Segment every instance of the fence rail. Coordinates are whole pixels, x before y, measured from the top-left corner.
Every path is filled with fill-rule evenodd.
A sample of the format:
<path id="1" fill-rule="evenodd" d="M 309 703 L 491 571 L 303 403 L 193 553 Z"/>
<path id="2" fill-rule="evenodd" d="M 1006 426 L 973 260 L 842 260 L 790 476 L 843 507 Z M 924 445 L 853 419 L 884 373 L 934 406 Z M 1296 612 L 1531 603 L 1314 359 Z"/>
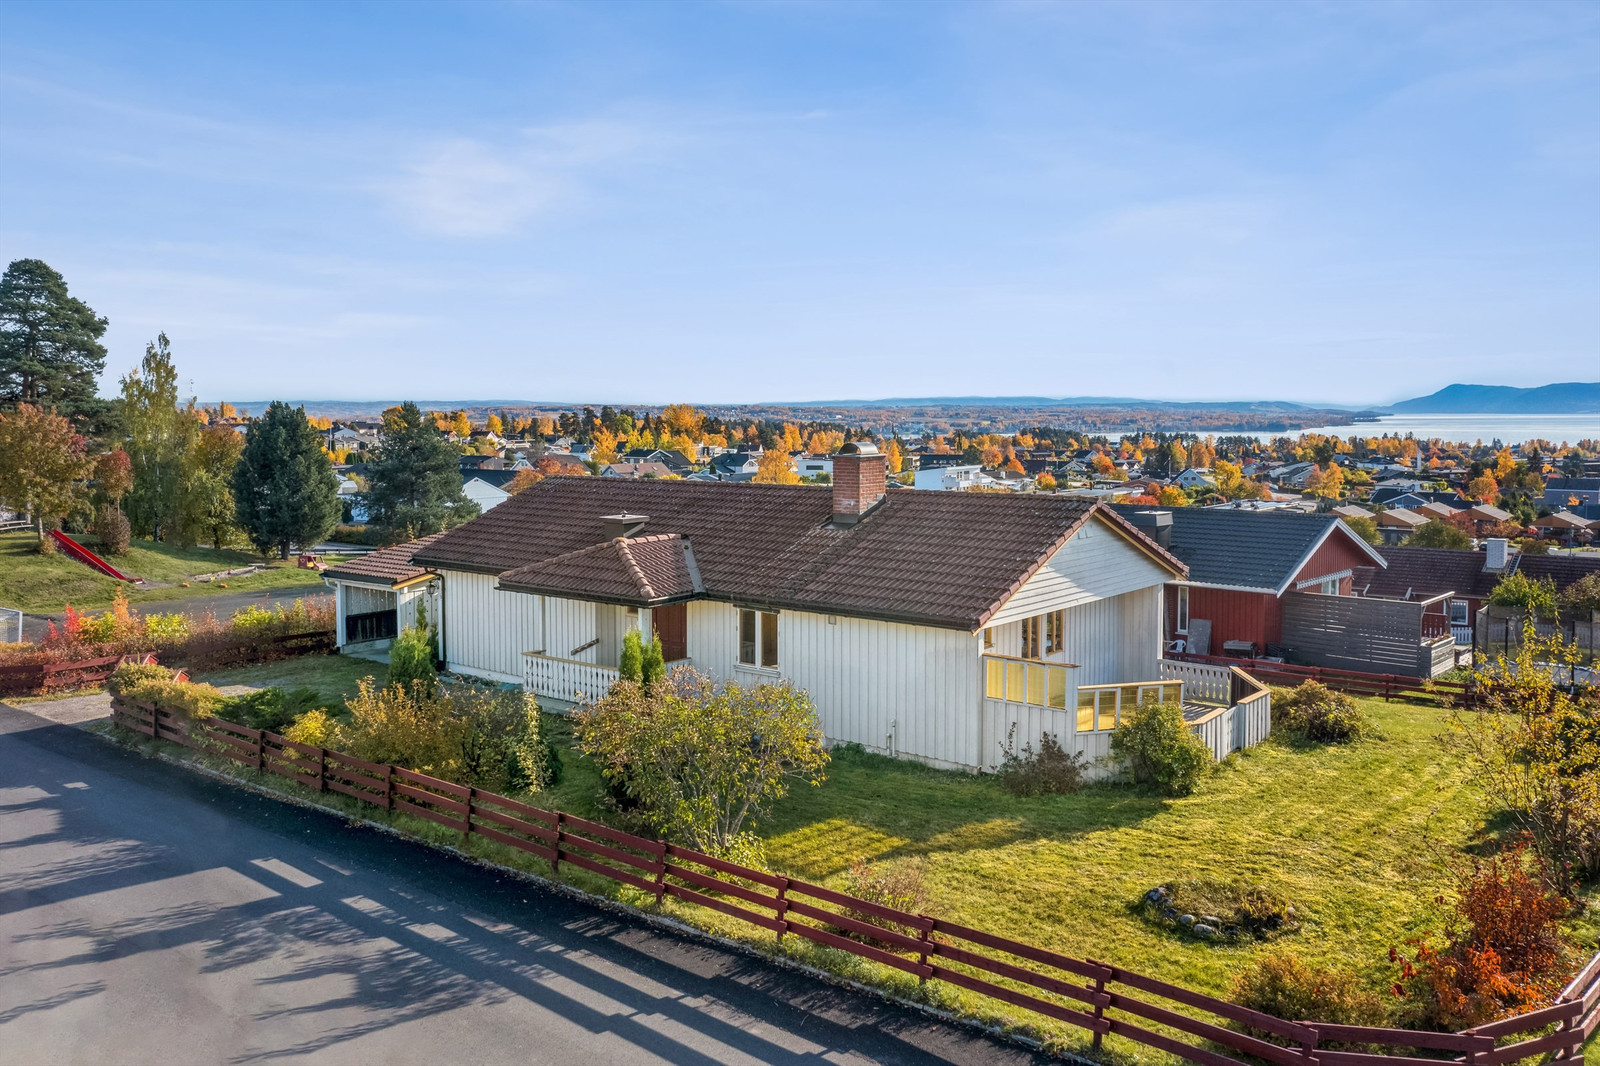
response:
<path id="1" fill-rule="evenodd" d="M 1492 1066 L 1539 1054 L 1562 1060 L 1581 1058 L 1583 1042 L 1600 1026 L 1600 954 L 1590 960 L 1549 1008 L 1459 1033 L 1443 1034 L 1283 1020 L 1099 961 L 1075 958 L 932 916 L 901 911 L 798 879 L 744 867 L 689 848 L 623 833 L 606 825 L 389 765 L 377 764 L 215 718 L 193 721 L 152 704 L 112 699 L 115 723 L 144 735 L 223 755 L 247 767 L 421 818 L 534 855 L 559 868 L 564 863 L 633 888 L 662 903 L 667 897 L 695 904 L 782 938 L 793 935 L 927 980 L 939 980 L 1089 1033 L 1096 1048 L 1111 1034 L 1204 1066 L 1249 1066 L 1246 1060 L 1286 1066 L 1415 1066 L 1445 1062 Z M 1422 1058 L 1370 1049 L 1440 1052 L 1450 1057 Z M 1327 1050 L 1324 1039 L 1370 1050 Z"/>
<path id="2" fill-rule="evenodd" d="M 1251 676 L 1266 682 L 1287 685 L 1296 685 L 1306 680 L 1317 680 L 1332 689 L 1359 696 L 1378 697 L 1391 700 L 1411 695 L 1450 695 L 1470 705 L 1474 696 L 1473 687 L 1463 682 L 1428 680 L 1413 676 L 1369 673 L 1322 667 L 1301 666 L 1261 660 L 1168 652 L 1167 658 L 1181 662 L 1245 668 Z"/>

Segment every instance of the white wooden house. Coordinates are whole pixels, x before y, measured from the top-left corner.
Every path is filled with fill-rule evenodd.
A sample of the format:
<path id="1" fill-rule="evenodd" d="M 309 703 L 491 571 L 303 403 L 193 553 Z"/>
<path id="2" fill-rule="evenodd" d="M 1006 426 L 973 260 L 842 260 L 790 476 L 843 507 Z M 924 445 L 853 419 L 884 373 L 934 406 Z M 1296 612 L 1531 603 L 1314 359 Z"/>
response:
<path id="1" fill-rule="evenodd" d="M 1155 694 L 1182 698 L 1193 723 L 1220 755 L 1264 738 L 1270 719 L 1268 697 L 1226 670 L 1161 660 L 1163 585 L 1185 573 L 1184 565 L 1125 519 L 1095 501 L 1062 496 L 886 491 L 884 460 L 870 445 L 851 445 L 834 457 L 831 487 L 551 477 L 454 531 L 342 565 L 325 575 L 336 587 L 375 579 L 431 583 L 446 664 L 459 673 L 526 687 L 550 705 L 602 695 L 615 679 L 622 640 L 629 630 L 660 636 L 668 659 L 741 684 L 786 680 L 810 693 L 828 739 L 950 768 L 986 769 L 999 761 L 1001 744 L 1014 726 L 1019 746 L 1047 732 L 1092 757 L 1105 754 L 1121 705 Z"/>

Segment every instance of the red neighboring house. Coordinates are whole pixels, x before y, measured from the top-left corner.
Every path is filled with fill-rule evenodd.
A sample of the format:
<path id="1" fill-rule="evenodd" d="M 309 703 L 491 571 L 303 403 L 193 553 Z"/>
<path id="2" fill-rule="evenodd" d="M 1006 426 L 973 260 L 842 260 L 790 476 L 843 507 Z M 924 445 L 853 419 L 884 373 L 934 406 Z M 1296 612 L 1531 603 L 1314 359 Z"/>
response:
<path id="1" fill-rule="evenodd" d="M 1293 591 L 1352 596 L 1356 568 L 1385 568 L 1385 558 L 1334 515 L 1279 511 L 1262 512 L 1228 508 L 1183 508 L 1161 510 L 1122 504 L 1113 508 L 1135 523 L 1189 566 L 1188 579 L 1170 582 L 1166 589 L 1166 634 L 1168 641 L 1184 640 L 1190 653 L 1219 655 L 1268 653 L 1283 642 L 1283 597 Z M 1204 650 L 1196 646 L 1195 620 L 1210 622 Z"/>

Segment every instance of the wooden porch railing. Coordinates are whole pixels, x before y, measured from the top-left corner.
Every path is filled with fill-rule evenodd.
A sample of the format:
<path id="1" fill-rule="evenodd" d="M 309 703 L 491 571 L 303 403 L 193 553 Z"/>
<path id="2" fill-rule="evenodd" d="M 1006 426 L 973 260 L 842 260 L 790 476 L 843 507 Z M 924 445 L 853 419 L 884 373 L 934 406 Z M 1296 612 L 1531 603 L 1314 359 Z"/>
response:
<path id="1" fill-rule="evenodd" d="M 529 652 L 525 656 L 525 689 L 536 696 L 577 703 L 585 699 L 602 697 L 620 677 L 620 670 L 582 661 Z"/>

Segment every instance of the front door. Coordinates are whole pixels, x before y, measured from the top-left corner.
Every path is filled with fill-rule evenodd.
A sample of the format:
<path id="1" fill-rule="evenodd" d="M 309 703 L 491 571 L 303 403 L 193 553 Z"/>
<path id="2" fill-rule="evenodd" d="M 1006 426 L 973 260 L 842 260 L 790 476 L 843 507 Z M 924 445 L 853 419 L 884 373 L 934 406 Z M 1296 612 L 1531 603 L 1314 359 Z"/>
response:
<path id="1" fill-rule="evenodd" d="M 652 609 L 651 622 L 655 633 L 661 640 L 664 660 L 668 662 L 687 658 L 687 605 L 681 603 Z"/>

